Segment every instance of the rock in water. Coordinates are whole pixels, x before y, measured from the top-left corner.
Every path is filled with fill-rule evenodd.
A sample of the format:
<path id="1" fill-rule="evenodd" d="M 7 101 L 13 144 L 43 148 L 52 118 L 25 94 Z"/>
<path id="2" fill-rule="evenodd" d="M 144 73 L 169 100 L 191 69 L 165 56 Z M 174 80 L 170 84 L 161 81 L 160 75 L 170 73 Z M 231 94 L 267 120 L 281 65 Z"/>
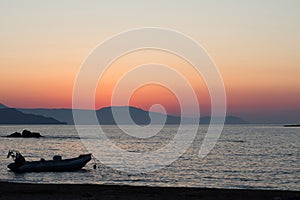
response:
<path id="1" fill-rule="evenodd" d="M 28 130 L 24 130 L 23 129 L 22 134 L 18 132 L 13 133 L 7 136 L 8 137 L 15 137 L 30 138 L 38 138 L 43 137 L 40 133 L 36 132 L 32 132 Z"/>
<path id="2" fill-rule="evenodd" d="M 6 137 L 22 137 L 21 133 L 17 132 L 15 132 L 11 134 Z"/>

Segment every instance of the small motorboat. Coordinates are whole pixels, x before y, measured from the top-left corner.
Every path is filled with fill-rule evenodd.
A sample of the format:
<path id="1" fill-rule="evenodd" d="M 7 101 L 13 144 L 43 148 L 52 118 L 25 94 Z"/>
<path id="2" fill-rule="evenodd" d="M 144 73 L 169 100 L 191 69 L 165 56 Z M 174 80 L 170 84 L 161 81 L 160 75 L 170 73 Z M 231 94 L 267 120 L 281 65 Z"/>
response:
<path id="1" fill-rule="evenodd" d="M 14 161 L 14 163 L 9 164 L 8 167 L 11 171 L 19 173 L 30 172 L 53 172 L 74 171 L 79 170 L 87 164 L 91 159 L 92 154 L 87 154 L 81 155 L 75 158 L 66 159 L 62 159 L 62 157 L 57 155 L 53 157 L 53 160 L 46 160 L 42 158 L 40 161 L 26 161 L 24 157 L 22 156 L 20 152 L 16 151 L 9 151 L 7 158 L 12 157 Z"/>

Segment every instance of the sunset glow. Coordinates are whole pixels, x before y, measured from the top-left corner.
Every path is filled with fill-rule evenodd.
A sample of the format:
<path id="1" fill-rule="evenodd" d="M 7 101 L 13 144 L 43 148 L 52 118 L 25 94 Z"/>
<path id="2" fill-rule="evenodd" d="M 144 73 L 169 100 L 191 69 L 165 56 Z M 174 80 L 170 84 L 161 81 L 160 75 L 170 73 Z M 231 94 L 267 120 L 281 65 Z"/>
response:
<path id="1" fill-rule="evenodd" d="M 25 108 L 72 108 L 72 89 L 81 65 L 90 52 L 100 43 L 109 37 L 122 31 L 144 26 L 164 27 L 177 30 L 191 37 L 204 46 L 218 67 L 223 79 L 226 90 L 228 103 L 228 114 L 237 115 L 249 120 L 274 122 L 279 119 L 279 113 L 283 117 L 289 117 L 294 120 L 299 117 L 300 109 L 300 46 L 299 1 L 275 1 L 270 3 L 257 1 L 241 2 L 237 1 L 200 3 L 196 0 L 183 5 L 183 2 L 171 2 L 162 4 L 162 9 L 158 10 L 154 3 L 148 2 L 140 3 L 136 1 L 122 5 L 116 5 L 112 3 L 100 4 L 94 1 L 92 6 L 83 5 L 78 2 L 63 3 L 58 7 L 46 2 L 33 1 L 20 3 L 13 1 L 0 2 L 1 28 L 0 64 L 1 68 L 0 81 L 0 102 L 10 107 Z M 196 73 L 191 65 L 181 58 L 166 52 L 149 50 L 130 53 L 116 60 L 109 68 L 101 79 L 95 93 L 96 109 L 112 105 L 111 98 L 113 90 L 122 75 L 135 67 L 146 64 L 157 63 L 163 64 L 176 70 L 186 78 L 194 89 L 197 96 L 202 114 L 209 115 L 210 107 L 210 98 L 204 79 Z M 180 115 L 180 107 L 178 101 L 172 92 L 166 88 L 156 85 L 147 85 L 137 89 L 130 98 L 130 105 L 148 110 L 153 104 L 162 104 L 168 114 Z M 156 74 L 149 73 L 145 74 L 133 75 L 136 79 L 145 77 L 158 76 L 167 79 L 170 83 L 178 81 L 162 73 L 152 72 Z M 120 95 L 117 105 L 127 104 Z M 125 81 L 122 87 L 126 88 L 130 83 Z M 18 7 L 14 4 L 25 4 Z M 183 114 L 193 115 L 192 109 L 190 113 Z M 176 87 L 181 88 L 180 83 Z"/>

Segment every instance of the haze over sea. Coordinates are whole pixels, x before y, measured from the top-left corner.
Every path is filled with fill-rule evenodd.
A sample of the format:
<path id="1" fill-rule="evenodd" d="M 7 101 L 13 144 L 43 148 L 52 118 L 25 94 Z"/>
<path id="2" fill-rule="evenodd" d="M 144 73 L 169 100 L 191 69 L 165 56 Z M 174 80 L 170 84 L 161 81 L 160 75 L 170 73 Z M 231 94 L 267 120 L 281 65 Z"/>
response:
<path id="1" fill-rule="evenodd" d="M 97 162 L 98 168 L 94 170 L 92 160 L 83 170 L 76 172 L 52 173 L 34 173 L 16 174 L 8 170 L 6 166 L 12 161 L 6 158 L 8 150 L 13 149 L 18 150 L 29 160 L 49 159 L 58 154 L 65 158 L 74 157 L 87 152 L 76 131 L 74 126 L 64 125 L 17 125 L 7 126 L 1 125 L 0 130 L 0 136 L 4 136 L 14 132 L 26 129 L 39 132 L 45 137 L 37 139 L 33 138 L 1 138 L 0 143 L 0 177 L 1 181 L 36 183 L 81 183 L 138 185 L 153 186 L 174 186 L 224 188 L 278 189 L 283 190 L 300 190 L 300 140 L 300 128 L 284 128 L 278 125 L 226 125 L 217 144 L 207 157 L 203 159 L 196 157 L 207 128 L 206 124 L 200 126 L 196 139 L 187 152 L 176 161 L 162 170 L 149 173 L 137 174 L 132 174 L 116 171 Z M 122 133 L 117 126 L 110 125 L 103 126 L 108 137 L 120 147 L 129 151 L 145 151 L 157 148 L 167 143 L 176 133 L 177 125 L 166 125 L 159 134 L 147 140 L 136 140 Z"/>

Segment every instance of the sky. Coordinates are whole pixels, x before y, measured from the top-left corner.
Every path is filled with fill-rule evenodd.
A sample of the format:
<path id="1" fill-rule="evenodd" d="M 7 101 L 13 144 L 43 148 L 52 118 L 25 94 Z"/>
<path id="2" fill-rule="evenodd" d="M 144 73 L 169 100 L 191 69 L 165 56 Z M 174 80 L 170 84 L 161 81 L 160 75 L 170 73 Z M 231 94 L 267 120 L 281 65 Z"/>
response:
<path id="1" fill-rule="evenodd" d="M 299 0 L 258 0 L 248 1 L 244 0 L 208 1 L 195 0 L 185 1 L 170 1 L 164 0 L 92 1 L 64 0 L 60 1 L 16 0 L 0 0 L 0 65 L 1 69 L 0 78 L 0 102 L 12 107 L 33 108 L 71 108 L 73 86 L 78 72 L 82 63 L 96 46 L 111 36 L 127 30 L 142 27 L 158 27 L 176 30 L 192 38 L 203 46 L 218 67 L 226 89 L 228 109 L 227 114 L 236 115 L 255 123 L 300 122 L 300 116 L 300 4 Z M 209 114 L 210 101 L 209 94 L 202 78 L 193 73 L 190 64 L 175 56 L 164 52 L 143 51 L 130 54 L 121 58 L 112 64 L 100 82 L 95 96 L 97 109 L 105 106 L 109 106 L 113 87 L 122 74 L 134 66 L 149 62 L 159 62 L 170 65 L 177 69 L 188 78 L 196 92 L 200 107 L 204 114 Z M 179 114 L 178 101 L 172 92 L 167 88 L 157 85 L 147 85 L 135 91 L 130 100 L 130 105 L 148 109 L 154 104 L 162 104 L 169 114 Z M 159 76 L 164 77 L 171 82 L 177 80 L 162 73 L 152 72 Z M 123 105 L 122 95 L 119 95 L 117 103 Z M 139 76 L 155 76 L 150 72 Z M 129 83 L 123 82 L 124 87 Z M 192 111 L 186 115 L 193 115 Z M 179 89 L 181 84 L 176 84 Z"/>

